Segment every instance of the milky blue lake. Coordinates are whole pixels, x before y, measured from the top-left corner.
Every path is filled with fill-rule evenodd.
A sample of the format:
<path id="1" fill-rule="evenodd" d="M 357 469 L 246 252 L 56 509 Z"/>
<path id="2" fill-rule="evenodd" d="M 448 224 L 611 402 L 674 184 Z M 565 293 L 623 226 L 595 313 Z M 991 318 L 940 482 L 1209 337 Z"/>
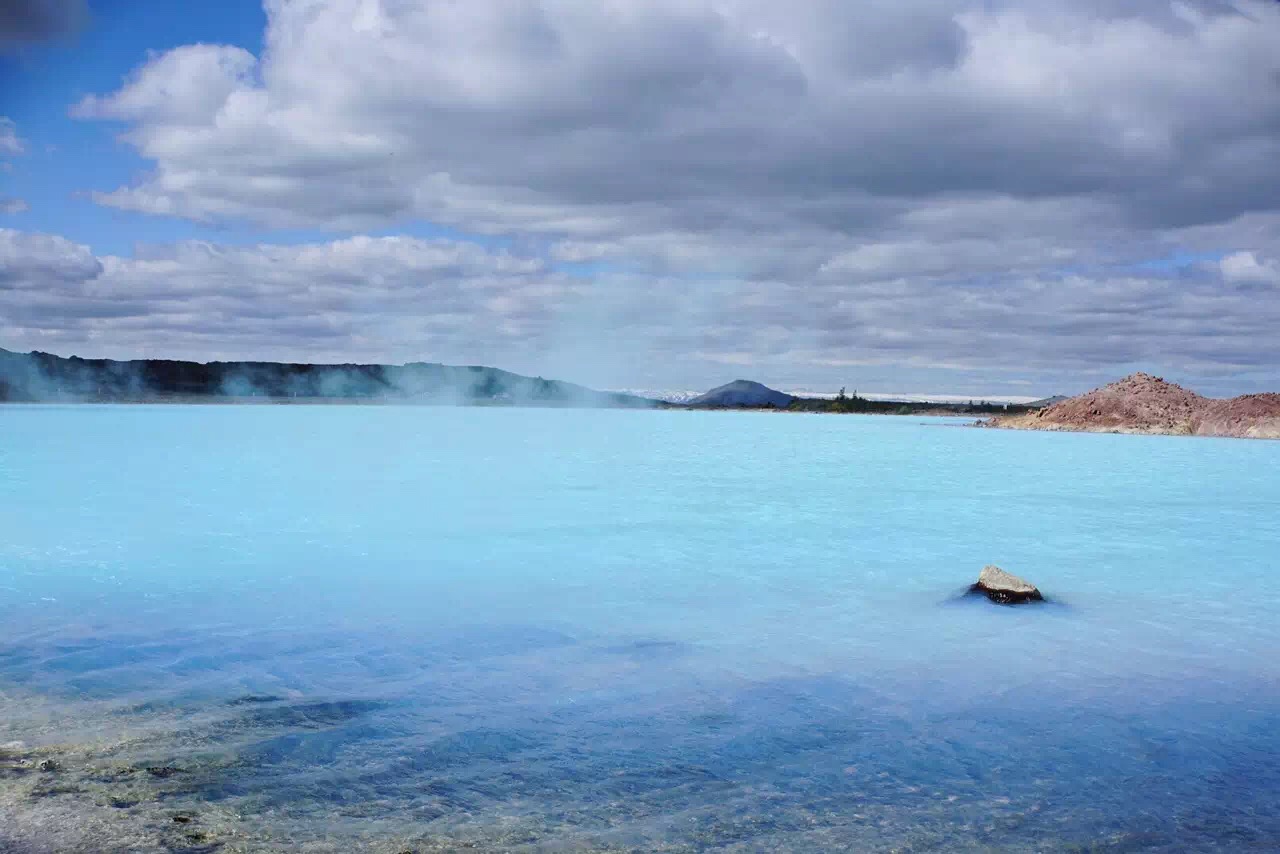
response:
<path id="1" fill-rule="evenodd" d="M 370 406 L 0 406 L 0 850 L 27 851 L 633 851 L 1280 850 L 1280 442 L 982 431 L 948 419 L 744 413 Z M 991 562 L 1036 582 L 1052 601 L 1018 609 L 955 597 Z"/>

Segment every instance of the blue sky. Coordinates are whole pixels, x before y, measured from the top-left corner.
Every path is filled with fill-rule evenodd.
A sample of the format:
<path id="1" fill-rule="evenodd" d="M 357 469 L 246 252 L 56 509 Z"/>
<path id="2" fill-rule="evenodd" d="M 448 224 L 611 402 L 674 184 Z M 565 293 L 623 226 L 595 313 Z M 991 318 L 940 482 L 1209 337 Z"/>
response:
<path id="1" fill-rule="evenodd" d="M 27 150 L 4 176 L 5 194 L 25 200 L 29 206 L 20 224 L 25 228 L 68 235 L 105 254 L 130 255 L 136 244 L 196 240 L 241 244 L 269 239 L 272 243 L 300 243 L 331 238 L 335 231 L 322 229 L 263 229 L 244 221 L 205 222 L 149 216 L 96 205 L 87 197 L 90 190 L 111 190 L 148 168 L 148 161 L 117 137 L 125 129 L 117 123 L 74 119 L 68 110 L 87 96 L 114 90 L 150 56 L 191 43 L 233 44 L 260 55 L 267 16 L 259 0 L 227 0 L 214 3 L 126 2 L 122 0 L 96 0 L 89 4 L 86 22 L 60 38 L 27 46 L 18 55 L 0 55 L 0 78 L 8 84 L 2 113 L 19 125 Z M 363 231 L 378 235 L 450 236 L 486 244 L 505 243 L 504 237 L 474 234 L 422 221 Z"/>
<path id="2" fill-rule="evenodd" d="M 2 112 L 16 122 L 28 150 L 5 177 L 6 193 L 28 200 L 30 207 L 21 224 L 25 228 L 69 234 L 103 252 L 127 253 L 136 240 L 171 240 L 193 237 L 224 239 L 238 231 L 240 240 L 253 235 L 251 231 L 202 228 L 179 220 L 158 220 L 106 209 L 84 198 L 87 189 L 105 189 L 124 183 L 147 165 L 135 152 L 115 139 L 120 129 L 107 123 L 79 121 L 68 116 L 69 107 L 88 95 L 114 89 L 151 54 L 194 42 L 227 42 L 260 52 L 266 19 L 261 3 L 250 0 L 221 0 L 217 3 L 168 3 L 104 0 L 90 4 L 90 17 L 83 27 L 49 42 L 28 45 L 17 55 L 0 56 L 0 78 L 6 82 Z"/>
<path id="3" fill-rule="evenodd" d="M 610 386 L 696 389 L 742 375 L 783 386 L 876 388 L 981 394 L 1074 391 L 1139 366 L 1220 392 L 1280 385 L 1280 176 L 1280 6 L 1258 0 L 1171 2 L 870 2 L 863 6 L 817 0 L 790 15 L 757 0 L 592 4 L 561 0 L 441 4 L 343 0 L 277 0 L 270 18 L 260 4 L 28 0 L 29 19 L 0 34 L 0 113 L 23 149 L 0 153 L 0 346 L 105 356 L 471 361 Z M 1167 74 L 1149 56 L 1196 74 Z"/>

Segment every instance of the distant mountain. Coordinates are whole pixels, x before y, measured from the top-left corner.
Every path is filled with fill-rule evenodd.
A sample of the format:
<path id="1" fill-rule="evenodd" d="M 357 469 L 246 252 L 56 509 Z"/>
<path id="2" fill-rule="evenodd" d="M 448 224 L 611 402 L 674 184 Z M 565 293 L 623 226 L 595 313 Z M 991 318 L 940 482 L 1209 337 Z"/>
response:
<path id="1" fill-rule="evenodd" d="M 1066 399 L 1031 413 L 991 419 L 988 426 L 1021 429 L 1280 439 L 1280 394 L 1254 394 L 1223 400 L 1207 398 L 1157 377 L 1140 372 L 1085 394 Z"/>
<path id="2" fill-rule="evenodd" d="M 697 391 L 687 390 L 619 388 L 609 390 L 614 393 L 636 396 L 657 401 L 662 403 L 677 404 L 686 404 L 701 393 Z"/>
<path id="3" fill-rule="evenodd" d="M 780 409 L 788 407 L 793 400 L 793 396 L 769 388 L 757 382 L 742 380 L 737 380 L 711 390 L 688 401 L 688 406 L 717 407 L 765 407 L 772 406 Z"/>
<path id="4" fill-rule="evenodd" d="M 351 364 L 327 365 L 262 362 L 197 362 L 162 360 L 119 361 L 58 356 L 40 352 L 22 354 L 0 349 L 0 401 L 145 401 L 270 399 L 308 401 L 329 400 L 379 402 L 481 403 L 642 408 L 655 405 L 655 401 L 631 395 L 597 391 L 571 383 L 524 376 L 490 367 L 413 363 L 402 365 Z"/>
<path id="5" fill-rule="evenodd" d="M 1070 399 L 1064 395 L 1054 395 L 1049 397 L 1028 402 L 1025 406 L 1036 408 L 1044 408 Z"/>

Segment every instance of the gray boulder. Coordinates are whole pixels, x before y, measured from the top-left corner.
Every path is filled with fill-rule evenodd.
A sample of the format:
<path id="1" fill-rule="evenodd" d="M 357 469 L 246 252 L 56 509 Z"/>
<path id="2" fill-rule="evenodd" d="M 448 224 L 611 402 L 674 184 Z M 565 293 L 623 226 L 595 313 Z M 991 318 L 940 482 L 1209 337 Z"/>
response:
<path id="1" fill-rule="evenodd" d="M 985 595 L 991 601 L 1001 604 L 1017 604 L 1032 601 L 1042 601 L 1043 597 L 1039 590 L 1032 584 L 993 565 L 988 565 L 982 571 L 977 582 L 970 587 L 970 593 Z"/>

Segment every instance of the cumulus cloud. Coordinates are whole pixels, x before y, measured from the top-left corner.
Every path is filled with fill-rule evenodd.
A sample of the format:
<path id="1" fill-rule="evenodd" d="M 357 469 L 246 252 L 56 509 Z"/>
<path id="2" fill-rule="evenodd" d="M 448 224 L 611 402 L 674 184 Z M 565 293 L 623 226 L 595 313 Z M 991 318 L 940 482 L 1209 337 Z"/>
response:
<path id="1" fill-rule="evenodd" d="M 1117 2 L 813 2 L 796 11 L 758 0 L 613 0 L 604 4 L 563 0 L 422 4 L 351 0 L 273 0 L 263 58 L 232 46 L 192 45 L 156 56 L 113 93 L 86 99 L 76 113 L 129 122 L 128 138 L 156 167 L 140 183 L 99 193 L 103 204 L 199 219 L 244 218 L 269 224 L 356 228 L 420 217 L 479 230 L 527 230 L 570 236 L 708 229 L 819 228 L 848 236 L 932 200 L 958 194 L 1034 199 L 1093 197 L 1119 218 L 1153 225 L 1217 221 L 1274 204 L 1280 181 L 1270 166 L 1280 155 L 1280 6 L 1271 2 Z"/>
<path id="2" fill-rule="evenodd" d="M 15 215 L 27 211 L 29 207 L 25 200 L 19 198 L 13 197 L 0 196 L 0 213 Z"/>
<path id="3" fill-rule="evenodd" d="M 87 8 L 85 0 L 0 0 L 0 53 L 10 51 L 29 43 L 51 39 L 74 32 L 87 19 Z"/>
<path id="4" fill-rule="evenodd" d="M 36 234 L 0 228 L 0 289 L 58 290 L 68 285 L 77 285 L 98 275 L 103 268 L 87 247 L 55 235 Z"/>
<path id="5" fill-rule="evenodd" d="M 1280 261 L 1259 259 L 1253 251 L 1243 251 L 1233 253 L 1223 258 L 1220 262 L 1221 273 L 1228 282 L 1250 285 L 1280 285 Z"/>
<path id="6" fill-rule="evenodd" d="M 540 260 L 458 241 L 362 236 L 316 244 L 234 247 L 194 242 L 140 248 L 133 257 L 95 256 L 87 247 L 56 236 L 0 228 L 0 321 L 6 349 L 43 348 L 60 352 L 128 357 L 317 359 L 333 361 L 444 358 L 473 362 L 482 353 L 501 353 L 511 341 L 516 350 L 548 325 L 557 305 L 573 298 L 580 284 L 547 268 Z"/>

